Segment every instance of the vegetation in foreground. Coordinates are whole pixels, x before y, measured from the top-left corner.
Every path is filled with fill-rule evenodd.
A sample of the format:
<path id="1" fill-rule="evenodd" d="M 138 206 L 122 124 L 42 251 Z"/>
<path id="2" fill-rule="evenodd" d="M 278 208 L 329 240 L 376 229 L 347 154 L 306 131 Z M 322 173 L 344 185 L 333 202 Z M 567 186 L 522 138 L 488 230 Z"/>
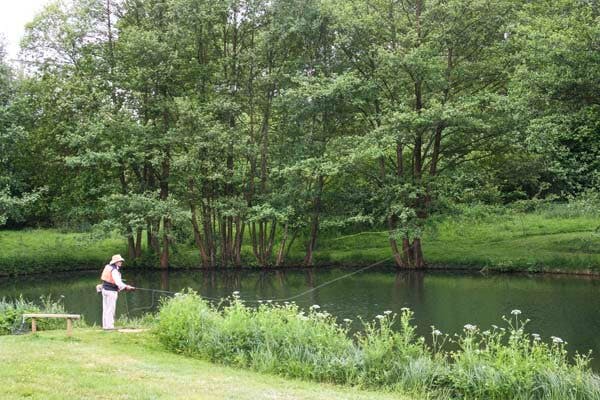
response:
<path id="1" fill-rule="evenodd" d="M 39 302 L 34 302 L 26 300 L 21 297 L 16 299 L 12 299 L 0 298 L 0 335 L 4 335 L 26 331 L 30 329 L 31 323 L 23 319 L 23 314 L 30 313 L 54 313 L 61 314 L 66 312 L 61 301 L 53 299 L 49 296 L 41 296 Z M 49 319 L 39 319 L 37 326 L 39 330 L 55 329 L 64 326 L 64 321 Z M 74 323 L 78 326 L 85 324 L 85 321 L 77 321 Z"/>
<path id="2" fill-rule="evenodd" d="M 423 244 L 429 265 L 436 266 L 512 271 L 552 271 L 586 273 L 600 273 L 600 211 L 595 200 L 581 199 L 561 204 L 526 202 L 517 207 L 471 206 L 457 209 L 440 216 L 427 227 Z M 62 233 L 57 230 L 39 230 L 0 231 L 0 275 L 13 275 L 48 271 L 98 268 L 106 262 L 111 254 L 121 251 L 125 255 L 125 242 L 116 236 L 99 240 L 90 233 Z M 330 230 L 319 242 L 315 255 L 317 265 L 365 265 L 388 258 L 392 265 L 387 232 L 370 230 L 363 232 Z M 171 264 L 172 268 L 192 268 L 202 265 L 199 255 L 190 240 L 174 243 Z M 290 250 L 287 265 L 301 265 L 303 256 L 303 238 L 298 238 Z M 244 265 L 257 265 L 249 245 L 244 245 L 243 252 Z M 152 255 L 127 265 L 156 266 Z"/>
<path id="3" fill-rule="evenodd" d="M 261 398 L 267 382 L 273 380 L 242 371 L 235 372 L 161 351 L 158 342 L 171 351 L 220 364 L 250 369 L 267 374 L 318 382 L 318 386 L 280 381 L 269 391 L 293 398 L 389 398 L 381 392 L 391 392 L 397 397 L 441 399 L 600 399 L 600 378 L 589 369 L 589 357 L 577 354 L 571 360 L 561 339 L 556 336 L 544 341 L 538 334 L 527 332 L 519 310 L 513 310 L 503 327 L 493 326 L 487 331 L 468 323 L 460 335 L 449 336 L 432 327 L 431 340 L 416 336 L 410 309 L 403 309 L 400 317 L 386 310 L 371 321 L 363 321 L 363 331 L 350 334 L 351 320 L 338 321 L 315 304 L 305 313 L 293 303 L 275 304 L 265 303 L 256 308 L 246 307 L 236 293 L 215 308 L 192 292 L 178 295 L 163 304 L 158 316 L 147 315 L 140 319 L 119 321 L 121 326 L 151 328 L 153 334 L 125 335 L 79 328 L 73 340 L 66 338 L 61 324 L 41 325 L 47 331 L 34 335 L 0 337 L 0 380 L 13 383 L 0 387 L 1 398 L 60 398 L 66 393 L 75 398 L 97 398 L 105 391 L 114 393 L 117 386 L 123 398 L 183 398 L 190 390 L 201 398 Z M 0 302 L 0 320 L 4 329 L 1 333 L 19 332 L 21 314 L 30 311 L 63 312 L 61 302 L 43 298 L 42 306 L 20 300 Z M 247 380 L 250 390 L 238 397 L 238 385 L 231 385 L 230 373 Z M 321 382 L 380 392 L 350 394 L 343 388 L 320 387 Z M 185 384 L 174 392 L 166 390 L 163 383 L 174 375 Z M 55 383 L 68 381 L 65 393 Z M 128 379 L 134 380 L 127 390 Z M 213 383 L 206 387 L 206 379 Z"/>
<path id="4" fill-rule="evenodd" d="M 153 335 L 146 333 L 108 333 L 91 329 L 76 329 L 72 338 L 68 338 L 63 330 L 43 332 L 34 335 L 10 336 L 0 336 L 0 398 L 5 400 L 22 399 L 58 400 L 69 399 L 195 399 L 217 400 L 234 399 L 238 400 L 275 399 L 320 400 L 340 399 L 373 400 L 408 400 L 408 398 L 383 393 L 359 391 L 329 385 L 294 381 L 218 365 L 173 354 L 164 350 Z"/>
<path id="5" fill-rule="evenodd" d="M 411 324 L 412 312 L 405 308 L 399 317 L 386 310 L 372 322 L 364 322 L 364 330 L 351 337 L 349 319 L 337 324 L 335 318 L 315 305 L 306 313 L 292 303 L 281 305 L 263 304 L 256 308 L 246 307 L 235 292 L 229 305 L 218 310 L 192 292 L 175 297 L 164 304 L 159 314 L 156 331 L 161 342 L 173 351 L 228 365 L 250 368 L 257 371 L 321 382 L 325 382 L 439 398 L 502 399 L 600 399 L 600 378 L 589 370 L 587 357 L 578 354 L 570 364 L 562 339 L 553 336 L 548 344 L 537 335 L 527 333 L 518 309 L 506 321 L 506 328 L 494 326 L 485 331 L 467 323 L 462 334 L 450 338 L 432 327 L 432 346 L 426 345 L 424 337 L 417 337 Z M 450 342 L 457 348 L 451 351 L 446 348 Z M 400 329 L 391 329 L 398 322 Z"/>

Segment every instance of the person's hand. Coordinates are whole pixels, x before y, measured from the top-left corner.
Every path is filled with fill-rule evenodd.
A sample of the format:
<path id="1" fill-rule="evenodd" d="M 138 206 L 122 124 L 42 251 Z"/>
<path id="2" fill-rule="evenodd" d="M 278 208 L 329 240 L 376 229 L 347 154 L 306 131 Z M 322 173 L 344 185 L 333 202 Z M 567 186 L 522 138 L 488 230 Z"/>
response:
<path id="1" fill-rule="evenodd" d="M 136 289 L 134 286 L 128 285 L 126 286 L 126 290 L 133 291 Z"/>

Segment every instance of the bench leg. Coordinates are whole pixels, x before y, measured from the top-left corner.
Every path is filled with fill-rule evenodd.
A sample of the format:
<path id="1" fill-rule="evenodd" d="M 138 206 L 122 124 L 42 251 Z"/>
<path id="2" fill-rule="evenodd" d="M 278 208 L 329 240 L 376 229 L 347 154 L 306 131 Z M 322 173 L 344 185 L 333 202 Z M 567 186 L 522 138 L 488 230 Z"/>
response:
<path id="1" fill-rule="evenodd" d="M 68 318 L 67 319 L 67 336 L 72 336 L 72 319 Z"/>
<path id="2" fill-rule="evenodd" d="M 36 333 L 36 323 L 35 318 L 31 318 L 31 321 L 32 333 Z"/>

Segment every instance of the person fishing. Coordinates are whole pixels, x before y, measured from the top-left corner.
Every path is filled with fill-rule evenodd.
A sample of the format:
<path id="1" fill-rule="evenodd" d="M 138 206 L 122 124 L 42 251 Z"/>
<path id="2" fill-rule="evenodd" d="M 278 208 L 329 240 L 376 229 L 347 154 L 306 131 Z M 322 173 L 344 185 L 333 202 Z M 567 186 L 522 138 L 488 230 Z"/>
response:
<path id="1" fill-rule="evenodd" d="M 101 275 L 102 284 L 97 286 L 97 290 L 101 291 L 103 300 L 103 308 L 102 325 L 104 330 L 114 330 L 114 322 L 118 292 L 124 290 L 135 290 L 135 287 L 123 283 L 120 269 L 125 261 L 120 254 L 117 254 L 112 256 L 110 263 L 105 266 Z"/>

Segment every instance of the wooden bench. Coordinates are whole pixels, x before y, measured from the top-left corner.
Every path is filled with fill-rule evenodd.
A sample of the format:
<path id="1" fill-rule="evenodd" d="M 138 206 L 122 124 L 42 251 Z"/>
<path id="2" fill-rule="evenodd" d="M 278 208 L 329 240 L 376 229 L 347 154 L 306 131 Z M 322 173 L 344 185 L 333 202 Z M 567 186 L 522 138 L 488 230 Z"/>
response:
<path id="1" fill-rule="evenodd" d="M 31 318 L 32 328 L 32 333 L 36 333 L 36 318 L 62 318 L 67 320 L 67 335 L 70 336 L 72 335 L 72 321 L 81 319 L 81 315 L 77 314 L 47 314 L 32 313 L 28 314 L 23 314 L 23 318 Z"/>

